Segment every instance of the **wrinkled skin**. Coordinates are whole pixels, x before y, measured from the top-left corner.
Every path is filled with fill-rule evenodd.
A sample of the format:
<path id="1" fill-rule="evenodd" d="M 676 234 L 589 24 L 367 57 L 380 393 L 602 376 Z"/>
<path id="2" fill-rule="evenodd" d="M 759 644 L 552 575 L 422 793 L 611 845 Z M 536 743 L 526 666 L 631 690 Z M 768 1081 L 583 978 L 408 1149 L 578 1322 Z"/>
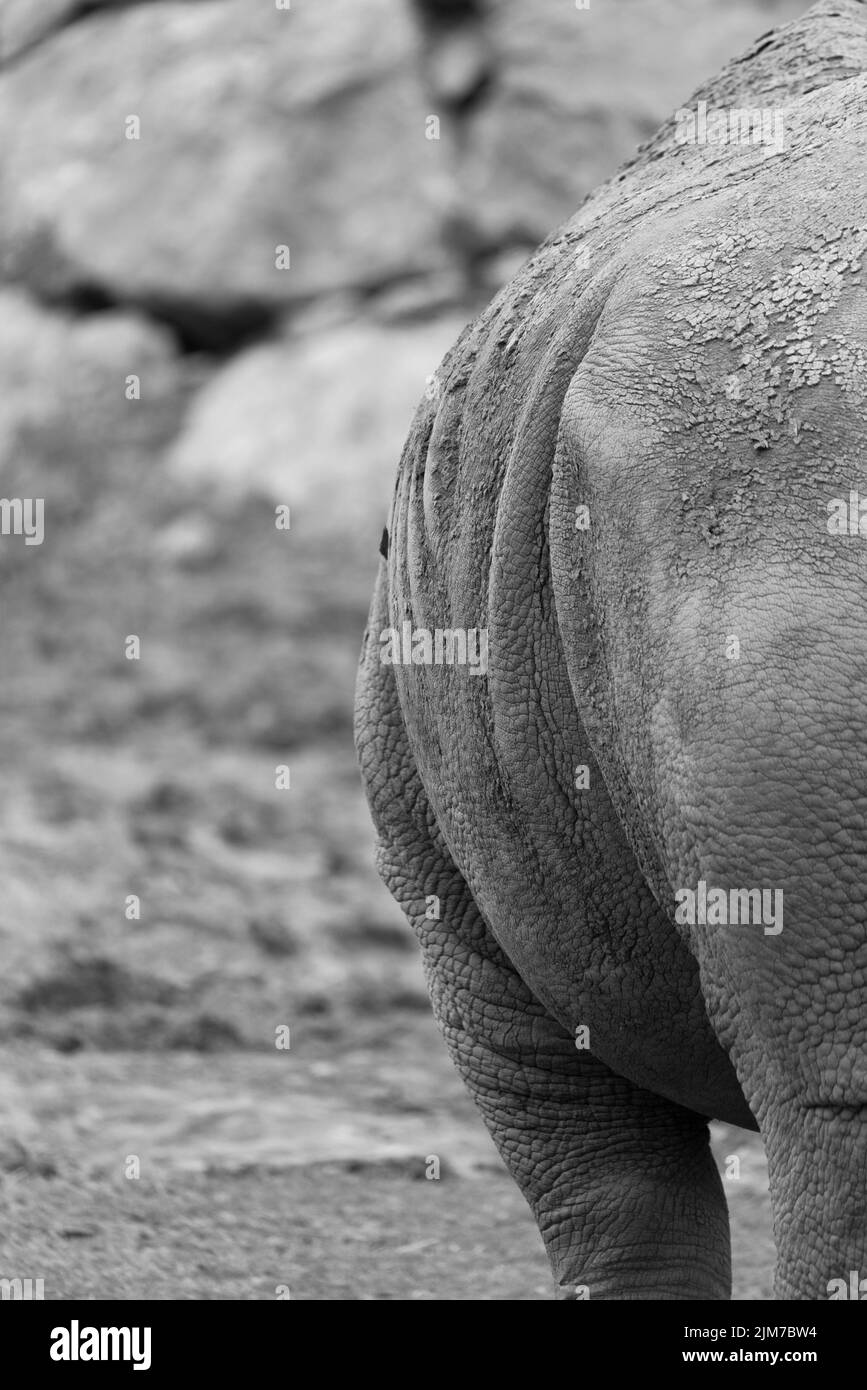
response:
<path id="1" fill-rule="evenodd" d="M 778 1254 L 777 1297 L 827 1299 L 829 1281 L 867 1270 L 867 751 L 862 731 L 867 703 L 867 538 L 828 534 L 827 503 L 867 484 L 867 305 L 863 278 L 867 233 L 867 8 L 853 0 L 824 0 L 797 23 L 762 41 L 686 104 L 786 109 L 786 147 L 677 144 L 672 122 L 545 244 L 462 337 L 437 372 L 438 394 L 420 406 L 401 462 L 359 676 L 356 742 L 378 835 L 380 871 L 419 935 L 435 1014 L 455 1061 L 538 1222 L 562 1297 L 626 1299 L 727 1299 L 730 1295 L 729 1218 L 708 1142 L 708 1116 L 761 1130 L 767 1148 Z M 379 633 L 408 619 L 414 628 L 487 627 L 491 647 L 486 678 L 463 666 L 384 664 Z M 757 924 L 679 925 L 674 893 L 703 879 L 711 886 L 782 889 L 785 925 L 774 935 Z M 589 786 L 577 789 L 576 767 L 589 768 Z"/>

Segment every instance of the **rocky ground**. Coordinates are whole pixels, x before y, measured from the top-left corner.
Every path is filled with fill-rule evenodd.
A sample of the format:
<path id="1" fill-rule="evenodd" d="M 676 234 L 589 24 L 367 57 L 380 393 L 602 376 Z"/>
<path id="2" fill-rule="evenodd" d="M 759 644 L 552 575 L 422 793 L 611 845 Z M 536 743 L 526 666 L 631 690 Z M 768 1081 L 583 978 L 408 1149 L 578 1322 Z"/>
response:
<path id="1" fill-rule="evenodd" d="M 802 7 L 794 3 L 596 0 L 586 13 L 558 0 L 492 2 L 484 20 L 419 25 L 405 0 L 293 0 L 289 11 L 261 0 L 123 4 L 0 0 L 0 464 L 4 496 L 45 498 L 45 543 L 4 536 L 0 550 L 0 852 L 4 889 L 0 906 L 0 1276 L 45 1278 L 47 1298 L 271 1298 L 284 1285 L 298 1298 L 547 1298 L 546 1264 L 530 1220 L 451 1069 L 428 1013 L 414 942 L 371 868 L 372 837 L 355 772 L 349 725 L 355 661 L 396 459 L 416 399 L 454 335 L 525 254 L 727 56 Z M 735 1228 L 738 1296 L 769 1297 L 770 1246 L 763 1158 L 754 1138 L 720 1130 L 718 1155 L 740 1154 L 740 1177 L 727 1180 Z M 291 506 L 291 530 L 277 529 L 275 508 Z M 430 1156 L 440 1159 L 439 1180 L 424 1178 Z"/>

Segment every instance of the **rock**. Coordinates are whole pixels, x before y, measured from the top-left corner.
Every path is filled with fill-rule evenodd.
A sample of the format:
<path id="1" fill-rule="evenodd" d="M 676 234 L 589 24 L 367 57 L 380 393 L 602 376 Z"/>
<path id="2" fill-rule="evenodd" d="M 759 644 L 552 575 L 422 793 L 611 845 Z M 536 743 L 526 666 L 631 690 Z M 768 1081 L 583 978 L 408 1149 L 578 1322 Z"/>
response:
<path id="1" fill-rule="evenodd" d="M 249 923 L 250 936 L 259 948 L 267 955 L 275 957 L 285 957 L 298 953 L 298 942 L 286 922 L 277 914 L 253 917 Z"/>
<path id="2" fill-rule="evenodd" d="M 155 552 L 159 560 L 182 569 L 196 569 L 214 563 L 219 556 L 219 541 L 217 529 L 207 516 L 186 513 L 160 527 L 153 538 Z"/>
<path id="3" fill-rule="evenodd" d="M 473 104 L 480 99 L 493 77 L 492 55 L 487 22 L 488 5 L 480 0 L 410 0 L 413 6 L 423 33 L 422 58 L 428 88 L 435 99 L 449 111 L 457 114 L 466 113 Z"/>
<path id="4" fill-rule="evenodd" d="M 185 426 L 167 457 L 171 472 L 187 485 L 205 488 L 230 502 L 257 491 L 291 507 L 292 533 L 331 534 L 367 528 L 375 551 L 402 446 L 413 412 L 440 360 L 462 327 L 462 320 L 449 316 L 421 326 L 349 325 L 323 333 L 257 346 L 239 355 L 212 378 L 194 400 Z"/>
<path id="5" fill-rule="evenodd" d="M 32 45 L 59 26 L 75 12 L 78 6 L 78 0 L 39 0 L 38 4 L 31 0 L 0 0 L 0 63 L 7 61 Z"/>
<path id="6" fill-rule="evenodd" d="M 83 13 L 82 0 L 38 0 L 0 0 L 0 63 L 10 60 L 48 36 L 66 23 L 78 19 Z M 117 9 L 130 4 L 133 0 L 89 0 L 86 10 Z M 214 3 L 214 0 L 200 0 L 201 3 Z"/>
<path id="7" fill-rule="evenodd" d="M 4 1135 L 0 1142 L 0 1173 L 5 1174 L 15 1173 L 46 1177 L 57 1176 L 57 1166 L 45 1152 L 41 1154 L 33 1148 L 24 1145 L 14 1136 Z"/>
<path id="8" fill-rule="evenodd" d="M 115 311 L 76 318 L 37 307 L 18 291 L 0 291 L 0 475 L 22 449 L 39 452 L 40 441 L 62 440 L 65 454 L 84 453 L 93 445 L 147 437 L 154 428 L 154 409 L 171 401 L 177 389 L 178 368 L 170 333 L 130 313 Z M 137 402 L 126 398 L 126 379 L 130 374 L 139 376 L 141 397 Z"/>
<path id="9" fill-rule="evenodd" d="M 438 229 L 445 155 L 438 142 L 425 139 L 426 106 L 415 64 L 417 37 L 406 0 L 330 0 L 329 5 L 296 3 L 289 11 L 244 0 L 216 0 L 212 3 L 143 4 L 82 18 L 24 55 L 0 77 L 0 207 L 0 275 L 25 282 L 43 298 L 101 297 L 147 307 L 177 323 L 199 345 L 233 346 L 235 339 L 263 327 L 277 308 L 349 287 L 364 290 L 403 276 L 430 271 L 444 260 Z M 288 247 L 288 268 L 278 268 L 278 247 Z"/>

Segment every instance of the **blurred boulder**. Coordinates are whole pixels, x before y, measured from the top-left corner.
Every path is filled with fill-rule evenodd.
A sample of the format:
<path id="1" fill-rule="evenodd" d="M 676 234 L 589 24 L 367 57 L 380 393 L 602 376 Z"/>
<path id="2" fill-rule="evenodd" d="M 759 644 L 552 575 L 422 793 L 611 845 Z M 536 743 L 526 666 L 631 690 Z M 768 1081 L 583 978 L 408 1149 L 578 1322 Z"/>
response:
<path id="1" fill-rule="evenodd" d="M 308 534 L 349 532 L 361 526 L 377 538 L 410 420 L 440 361 L 464 325 L 459 317 L 443 317 L 422 325 L 350 324 L 321 333 L 257 346 L 238 355 L 195 397 L 185 427 L 169 452 L 169 468 L 180 480 L 231 500 L 257 490 L 291 507 L 291 526 Z"/>
<path id="2" fill-rule="evenodd" d="M 121 8 L 136 0 L 37 0 L 0 0 L 0 63 L 11 59 L 40 41 L 66 23 L 74 21 L 93 10 Z"/>
<path id="3" fill-rule="evenodd" d="M 0 289 L 0 476 L 7 461 L 25 444 L 31 451 L 42 440 L 60 436 L 69 455 L 75 446 L 119 439 L 161 438 L 153 408 L 174 400 L 177 390 L 177 362 L 170 333 L 131 313 L 116 311 L 76 318 L 38 307 L 19 291 Z M 127 399 L 127 377 L 139 378 L 140 399 Z"/>
<path id="4" fill-rule="evenodd" d="M 79 0 L 39 0 L 39 4 L 31 0 L 0 0 L 0 63 L 8 60 L 36 42 L 61 24 L 77 10 Z"/>
<path id="5" fill-rule="evenodd" d="M 797 16 L 804 0 L 667 1 L 609 0 L 580 10 L 573 0 L 362 0 L 296 1 L 289 10 L 249 0 L 154 0 L 139 4 L 94 0 L 85 14 L 68 0 L 0 0 L 0 21 L 19 56 L 0 76 L 0 278 L 22 282 L 40 297 L 89 307 L 128 303 L 172 323 L 185 345 L 228 352 L 264 334 L 284 310 L 324 296 L 365 293 L 454 267 L 471 282 L 478 263 L 510 248 L 532 249 L 635 149 L 694 87 L 755 37 L 758 28 Z"/>
<path id="6" fill-rule="evenodd" d="M 423 62 L 426 80 L 431 94 L 451 112 L 459 116 L 482 99 L 493 77 L 492 53 L 488 37 L 487 0 L 410 0 L 423 33 Z"/>
<path id="7" fill-rule="evenodd" d="M 425 138 L 426 107 L 417 66 L 418 33 L 405 0 L 329 0 L 328 4 L 295 4 L 289 11 L 244 0 L 212 0 L 208 3 L 144 4 L 87 15 L 26 53 L 0 76 L 0 276 L 23 282 L 42 298 L 133 303 L 170 320 L 198 346 L 226 348 L 264 328 L 276 308 L 347 287 L 363 290 L 433 268 L 444 260 L 438 230 L 445 161 L 439 142 Z"/>

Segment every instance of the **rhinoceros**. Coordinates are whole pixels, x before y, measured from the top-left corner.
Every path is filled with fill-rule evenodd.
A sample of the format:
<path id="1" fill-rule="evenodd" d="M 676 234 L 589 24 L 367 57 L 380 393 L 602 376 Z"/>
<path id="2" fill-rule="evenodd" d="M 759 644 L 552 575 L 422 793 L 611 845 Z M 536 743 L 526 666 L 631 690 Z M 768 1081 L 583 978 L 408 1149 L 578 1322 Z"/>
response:
<path id="1" fill-rule="evenodd" d="M 821 0 L 801 20 L 763 38 L 704 87 L 539 249 L 448 352 L 424 395 L 401 458 L 363 650 L 357 697 L 357 749 L 378 838 L 378 868 L 419 937 L 434 1012 L 449 1049 L 541 1231 L 561 1299 L 726 1300 L 731 1294 L 730 1226 L 721 1179 L 709 1146 L 709 1118 L 761 1131 L 767 1155 L 777 1254 L 775 1297 L 822 1301 L 867 1267 L 867 401 L 867 7 L 855 0 Z"/>

